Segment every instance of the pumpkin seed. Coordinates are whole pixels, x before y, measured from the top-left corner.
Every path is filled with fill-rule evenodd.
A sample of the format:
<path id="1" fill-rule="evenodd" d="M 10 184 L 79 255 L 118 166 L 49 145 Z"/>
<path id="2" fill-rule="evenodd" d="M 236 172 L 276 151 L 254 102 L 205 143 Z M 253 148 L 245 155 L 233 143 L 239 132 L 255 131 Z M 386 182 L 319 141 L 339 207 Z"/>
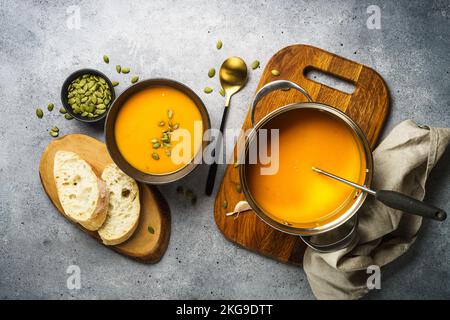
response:
<path id="1" fill-rule="evenodd" d="M 258 60 L 254 60 L 251 65 L 251 66 L 253 70 L 257 69 L 260 65 L 260 62 Z"/>
<path id="2" fill-rule="evenodd" d="M 228 203 L 227 200 L 224 200 L 222 203 L 222 208 L 226 209 L 228 207 Z"/>
<path id="3" fill-rule="evenodd" d="M 224 97 L 225 97 L 225 91 L 222 87 L 219 91 L 219 94 Z"/>
<path id="4" fill-rule="evenodd" d="M 236 192 L 241 193 L 242 190 L 241 185 L 237 184 L 239 185 L 236 185 L 235 190 L 236 188 Z"/>
<path id="5" fill-rule="evenodd" d="M 65 119 L 68 120 L 72 120 L 73 118 L 73 116 L 69 114 L 64 114 Z"/>
<path id="6" fill-rule="evenodd" d="M 67 112 L 65 108 L 63 107 L 62 106 L 59 110 L 60 113 L 62 114 L 66 114 Z"/>
<path id="7" fill-rule="evenodd" d="M 59 135 L 59 133 L 54 131 L 49 131 L 49 134 L 53 137 L 58 137 Z"/>
<path id="8" fill-rule="evenodd" d="M 156 233 L 155 232 L 153 228 L 154 227 L 148 226 L 148 228 L 147 228 L 149 233 L 152 234 Z"/>
<path id="9" fill-rule="evenodd" d="M 210 68 L 212 69 L 209 69 L 208 74 L 209 78 L 213 78 L 214 77 L 216 72 L 214 68 Z"/>
<path id="10" fill-rule="evenodd" d="M 208 94 L 212 92 L 213 90 L 213 89 L 209 87 L 205 87 L 204 90 L 205 93 Z"/>
<path id="11" fill-rule="evenodd" d="M 168 118 L 171 119 L 173 118 L 173 110 L 169 109 L 167 112 Z"/>
<path id="12" fill-rule="evenodd" d="M 119 85 L 119 82 L 115 81 L 112 82 L 113 87 L 115 87 Z"/>
<path id="13" fill-rule="evenodd" d="M 223 44 L 221 40 L 218 40 L 216 44 L 216 48 L 219 50 L 222 48 Z"/>
<path id="14" fill-rule="evenodd" d="M 180 126 L 179 123 L 175 123 L 173 126 L 174 131 L 175 130 L 179 129 Z"/>
<path id="15" fill-rule="evenodd" d="M 160 159 L 159 155 L 155 152 L 152 153 L 152 158 L 155 160 L 159 160 Z"/>
<path id="16" fill-rule="evenodd" d="M 52 127 L 50 131 L 59 132 L 59 128 L 55 126 L 53 127 Z"/>
<path id="17" fill-rule="evenodd" d="M 285 87 L 285 88 L 280 89 L 283 91 L 288 91 L 291 89 L 289 87 Z"/>
<path id="18" fill-rule="evenodd" d="M 160 141 L 156 138 L 154 138 L 151 140 L 152 144 L 159 142 Z"/>
<path id="19" fill-rule="evenodd" d="M 41 108 L 37 107 L 35 113 L 36 111 L 36 116 L 40 119 L 42 119 L 44 114 Z"/>
<path id="20" fill-rule="evenodd" d="M 128 74 L 130 72 L 130 68 L 124 67 L 126 68 L 121 68 L 121 72 L 124 74 Z"/>
<path id="21" fill-rule="evenodd" d="M 157 149 L 162 145 L 158 142 L 154 142 L 156 143 L 153 143 L 153 149 Z"/>
<path id="22" fill-rule="evenodd" d="M 106 55 L 103 56 L 103 61 L 108 64 L 109 64 L 109 57 Z"/>
<path id="23" fill-rule="evenodd" d="M 275 69 L 274 68 L 271 72 L 273 76 L 279 76 L 280 74 L 281 73 L 277 70 Z"/>
<path id="24" fill-rule="evenodd" d="M 48 111 L 52 111 L 54 108 L 54 104 L 53 103 L 49 103 L 47 107 Z"/>
<path id="25" fill-rule="evenodd" d="M 139 77 L 137 76 L 133 76 L 131 79 L 131 83 L 133 83 L 133 84 L 137 82 L 139 79 Z"/>
<path id="26" fill-rule="evenodd" d="M 117 73 L 121 73 L 121 66 L 120 65 L 116 65 L 116 69 Z"/>
<path id="27" fill-rule="evenodd" d="M 165 151 L 166 156 L 170 157 L 171 155 L 171 151 L 167 151 L 169 150 Z"/>
<path id="28" fill-rule="evenodd" d="M 158 126 L 162 127 L 165 126 L 165 121 L 160 121 L 158 124 Z"/>

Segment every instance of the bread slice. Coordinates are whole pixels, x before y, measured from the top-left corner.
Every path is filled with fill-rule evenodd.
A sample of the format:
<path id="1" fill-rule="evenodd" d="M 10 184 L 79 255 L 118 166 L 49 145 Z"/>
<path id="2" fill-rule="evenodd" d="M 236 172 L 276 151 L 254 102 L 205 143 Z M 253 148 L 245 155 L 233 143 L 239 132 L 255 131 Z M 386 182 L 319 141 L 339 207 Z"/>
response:
<path id="1" fill-rule="evenodd" d="M 105 245 L 117 245 L 129 239 L 134 232 L 139 222 L 140 210 L 139 189 L 136 181 L 125 174 L 114 164 L 109 164 L 104 170 L 101 177 L 106 182 L 107 190 L 109 194 L 109 203 L 107 217 L 105 222 L 98 232 L 102 240 Z"/>
<path id="2" fill-rule="evenodd" d="M 63 208 L 66 215 L 72 220 L 80 224 L 87 229 L 93 231 L 98 230 L 104 222 L 107 214 L 108 195 L 105 183 L 100 179 L 97 176 L 90 165 L 75 153 L 66 151 L 59 151 L 55 153 L 54 162 L 54 167 L 53 171 L 59 200 Z"/>

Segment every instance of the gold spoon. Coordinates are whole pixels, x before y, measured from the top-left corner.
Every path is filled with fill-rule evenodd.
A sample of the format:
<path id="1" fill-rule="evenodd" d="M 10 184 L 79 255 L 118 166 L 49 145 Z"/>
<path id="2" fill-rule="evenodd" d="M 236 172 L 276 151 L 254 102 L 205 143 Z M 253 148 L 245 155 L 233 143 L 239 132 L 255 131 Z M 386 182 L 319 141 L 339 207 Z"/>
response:
<path id="1" fill-rule="evenodd" d="M 216 148 L 222 144 L 222 137 L 230 104 L 231 97 L 241 89 L 244 87 L 248 79 L 247 68 L 246 64 L 243 59 L 236 57 L 230 57 L 223 62 L 219 72 L 220 82 L 222 87 L 225 92 L 226 101 L 221 123 L 220 128 L 220 135 L 217 139 L 215 147 L 211 156 L 216 157 Z M 214 187 L 215 178 L 217 170 L 217 157 L 211 165 L 208 174 L 205 192 L 207 195 L 211 195 Z"/>

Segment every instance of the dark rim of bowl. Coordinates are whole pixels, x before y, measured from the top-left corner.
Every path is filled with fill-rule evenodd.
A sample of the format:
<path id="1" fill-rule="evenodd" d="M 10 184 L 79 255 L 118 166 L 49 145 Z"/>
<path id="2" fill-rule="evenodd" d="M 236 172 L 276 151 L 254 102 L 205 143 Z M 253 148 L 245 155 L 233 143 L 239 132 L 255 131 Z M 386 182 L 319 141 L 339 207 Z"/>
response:
<path id="1" fill-rule="evenodd" d="M 184 177 L 193 171 L 198 165 L 197 160 L 202 156 L 204 148 L 208 145 L 208 137 L 202 141 L 202 147 L 194 156 L 191 162 L 183 167 L 176 171 L 165 174 L 151 174 L 145 173 L 135 168 L 127 162 L 120 152 L 116 143 L 115 138 L 114 129 L 117 116 L 124 102 L 132 95 L 144 89 L 152 87 L 171 87 L 184 93 L 195 103 L 201 115 L 203 124 L 203 136 L 211 127 L 210 119 L 206 107 L 201 99 L 192 89 L 180 82 L 174 80 L 163 78 L 154 78 L 140 81 L 130 86 L 119 95 L 110 108 L 105 123 L 105 140 L 108 151 L 115 164 L 125 173 L 136 180 L 144 183 L 157 184 L 162 184 L 174 182 Z"/>
<path id="2" fill-rule="evenodd" d="M 67 113 L 74 117 L 76 119 L 82 122 L 89 123 L 95 123 L 105 119 L 115 99 L 115 91 L 111 81 L 106 75 L 101 72 L 97 70 L 88 68 L 84 68 L 76 71 L 69 75 L 64 82 L 61 89 L 61 101 Z M 68 87 L 73 80 L 84 74 L 91 74 L 99 76 L 104 78 L 111 90 L 111 100 L 110 105 L 106 112 L 99 116 L 94 118 L 81 117 L 81 115 L 74 113 L 72 107 L 69 105 L 67 96 L 68 92 Z"/>

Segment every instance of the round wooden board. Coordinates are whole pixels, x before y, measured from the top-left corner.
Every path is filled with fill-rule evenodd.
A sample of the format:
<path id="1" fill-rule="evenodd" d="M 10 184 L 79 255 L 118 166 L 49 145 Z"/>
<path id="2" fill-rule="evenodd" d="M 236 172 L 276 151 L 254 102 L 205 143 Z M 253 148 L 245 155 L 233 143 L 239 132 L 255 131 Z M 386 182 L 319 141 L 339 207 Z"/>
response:
<path id="1" fill-rule="evenodd" d="M 107 246 L 125 256 L 147 263 L 155 263 L 159 261 L 165 252 L 170 238 L 170 210 L 166 201 L 156 187 L 139 183 L 141 210 L 139 224 L 132 237 L 125 242 L 115 246 Z M 75 152 L 92 166 L 97 175 L 100 176 L 105 166 L 113 162 L 109 155 L 105 144 L 91 137 L 80 134 L 69 134 L 56 139 L 49 143 L 41 157 L 39 172 L 42 184 L 45 191 L 52 202 L 61 214 L 73 223 L 66 215 L 63 210 L 58 197 L 53 174 L 53 168 L 54 156 L 56 152 L 61 150 Z M 102 243 L 98 233 L 87 230 L 77 223 L 74 223 L 84 231 Z M 149 225 L 153 228 L 155 234 L 151 234 L 148 230 Z"/>

